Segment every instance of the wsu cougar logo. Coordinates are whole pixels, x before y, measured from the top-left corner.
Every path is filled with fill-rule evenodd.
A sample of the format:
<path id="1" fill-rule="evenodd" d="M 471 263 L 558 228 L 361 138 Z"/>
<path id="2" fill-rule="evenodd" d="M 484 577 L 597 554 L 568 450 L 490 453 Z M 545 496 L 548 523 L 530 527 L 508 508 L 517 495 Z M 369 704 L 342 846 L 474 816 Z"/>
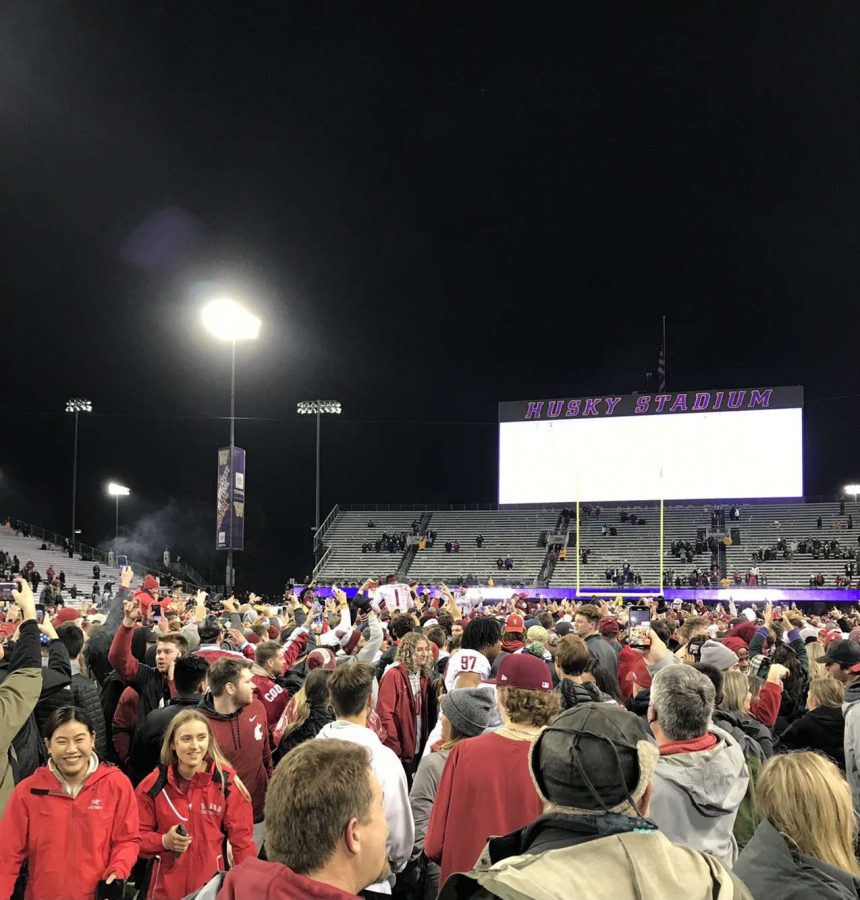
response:
<path id="1" fill-rule="evenodd" d="M 261 723 L 257 723 L 255 729 L 254 736 L 256 741 L 262 741 L 263 737 L 263 729 Z"/>

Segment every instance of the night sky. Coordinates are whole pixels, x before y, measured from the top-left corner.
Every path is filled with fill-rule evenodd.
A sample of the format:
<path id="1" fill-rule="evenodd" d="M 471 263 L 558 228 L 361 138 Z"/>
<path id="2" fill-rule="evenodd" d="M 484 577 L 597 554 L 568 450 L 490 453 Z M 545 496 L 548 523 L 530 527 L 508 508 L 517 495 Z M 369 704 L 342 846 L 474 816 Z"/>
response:
<path id="1" fill-rule="evenodd" d="M 498 400 L 640 391 L 658 356 L 661 315 L 667 315 L 669 388 L 798 384 L 806 386 L 806 491 L 832 494 L 844 480 L 859 480 L 860 337 L 860 14 L 856 3 L 591 3 L 47 2 L 14 0 L 0 7 L 0 277 L 5 343 L 0 501 L 2 511 L 69 533 L 73 420 L 62 411 L 67 397 L 89 396 L 96 412 L 81 422 L 78 521 L 83 541 L 102 542 L 113 534 L 113 506 L 103 487 L 113 477 L 134 491 L 121 508 L 125 528 L 154 549 L 165 543 L 208 575 L 224 571 L 213 552 L 216 449 L 228 442 L 229 351 L 202 331 L 201 299 L 216 288 L 244 302 L 264 320 L 262 338 L 239 350 L 237 444 L 248 449 L 247 551 L 239 560 L 239 587 L 271 590 L 309 571 L 314 495 L 314 423 L 295 414 L 297 400 L 340 399 L 345 414 L 323 420 L 323 515 L 336 502 L 493 502 L 496 498 Z"/>

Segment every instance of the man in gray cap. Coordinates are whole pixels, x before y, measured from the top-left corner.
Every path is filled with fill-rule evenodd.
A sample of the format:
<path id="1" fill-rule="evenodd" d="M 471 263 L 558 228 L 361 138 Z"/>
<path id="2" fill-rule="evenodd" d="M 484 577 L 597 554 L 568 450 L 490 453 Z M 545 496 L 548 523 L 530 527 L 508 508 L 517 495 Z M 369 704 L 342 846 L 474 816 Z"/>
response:
<path id="1" fill-rule="evenodd" d="M 668 900 L 752 900 L 752 895 L 726 867 L 709 855 L 672 844 L 647 817 L 659 752 L 643 720 L 622 708 L 605 704 L 582 704 L 562 713 L 540 733 L 531 748 L 530 769 L 538 792 L 544 803 L 544 813 L 522 830 L 489 841 L 474 871 L 449 877 L 440 895 L 440 900 L 528 897 L 587 897 L 591 900 L 617 900 L 623 896 Z"/>

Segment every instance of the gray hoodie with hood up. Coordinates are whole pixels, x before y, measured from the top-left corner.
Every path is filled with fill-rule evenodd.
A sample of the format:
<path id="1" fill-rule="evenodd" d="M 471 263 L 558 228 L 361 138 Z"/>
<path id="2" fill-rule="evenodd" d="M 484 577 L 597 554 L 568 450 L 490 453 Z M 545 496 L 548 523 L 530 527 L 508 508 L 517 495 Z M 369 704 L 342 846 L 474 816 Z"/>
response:
<path id="1" fill-rule="evenodd" d="M 749 776 L 743 753 L 735 739 L 725 731 L 711 724 L 708 731 L 717 737 L 717 744 L 709 749 L 661 756 L 653 778 L 654 789 L 649 816 L 670 841 L 689 848 L 710 853 L 731 869 L 739 851 L 732 832 L 738 808 L 746 793 Z"/>
<path id="2" fill-rule="evenodd" d="M 847 779 L 851 787 L 855 811 L 860 815 L 860 701 L 860 678 L 846 687 L 844 697 L 843 712 L 845 725 L 844 732 L 845 768 Z"/>

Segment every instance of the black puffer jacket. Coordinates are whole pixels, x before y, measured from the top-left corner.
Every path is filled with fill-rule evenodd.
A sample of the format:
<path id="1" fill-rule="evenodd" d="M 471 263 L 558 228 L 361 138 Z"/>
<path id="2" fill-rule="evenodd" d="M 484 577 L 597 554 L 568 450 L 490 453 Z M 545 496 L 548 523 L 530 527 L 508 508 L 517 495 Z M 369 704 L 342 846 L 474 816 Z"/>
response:
<path id="1" fill-rule="evenodd" d="M 107 733 L 99 688 L 94 681 L 79 673 L 74 673 L 72 677 L 71 688 L 71 697 L 73 704 L 87 713 L 93 721 L 96 732 L 96 751 L 100 759 L 107 760 Z"/>
<path id="2" fill-rule="evenodd" d="M 581 684 L 563 678 L 559 684 L 557 690 L 561 698 L 563 709 L 569 709 L 584 703 L 599 703 L 614 702 L 610 696 L 601 691 L 594 683 L 588 682 Z"/>

